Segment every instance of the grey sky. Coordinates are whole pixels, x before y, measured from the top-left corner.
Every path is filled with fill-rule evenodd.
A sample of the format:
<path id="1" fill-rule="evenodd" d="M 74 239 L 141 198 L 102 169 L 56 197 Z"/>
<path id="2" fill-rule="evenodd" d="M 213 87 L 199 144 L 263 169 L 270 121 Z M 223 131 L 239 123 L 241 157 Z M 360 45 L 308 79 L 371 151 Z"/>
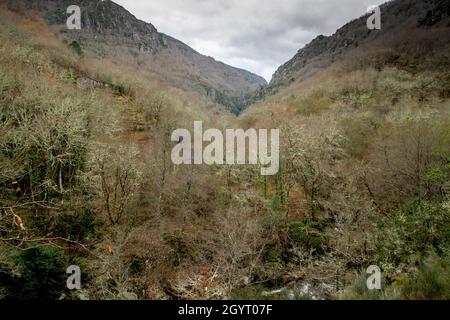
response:
<path id="1" fill-rule="evenodd" d="M 330 35 L 347 22 L 364 14 L 370 5 L 379 5 L 387 0 L 113 0 L 118 4 L 122 5 L 140 19 L 151 23 L 160 31 L 181 40 L 199 52 L 231 65 L 248 70 L 263 76 L 269 81 L 272 75 L 279 66 L 294 56 L 297 51 L 319 34 Z"/>

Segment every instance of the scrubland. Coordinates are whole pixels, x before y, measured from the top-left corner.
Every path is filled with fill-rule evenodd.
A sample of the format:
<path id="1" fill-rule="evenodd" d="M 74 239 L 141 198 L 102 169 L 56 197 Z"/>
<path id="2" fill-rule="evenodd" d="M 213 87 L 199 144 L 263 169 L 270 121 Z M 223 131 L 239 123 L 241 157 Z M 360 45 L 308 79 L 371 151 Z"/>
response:
<path id="1" fill-rule="evenodd" d="M 251 107 L 238 118 L 211 109 L 200 98 L 164 85 L 151 74 L 97 57 L 78 44 L 68 43 L 38 20 L 15 15 L 0 9 L 0 236 L 0 297 L 24 299 L 442 299 L 450 299 L 449 259 L 450 227 L 449 176 L 450 170 L 450 51 L 418 52 L 412 61 L 401 63 L 408 52 L 393 52 L 380 50 L 369 56 L 359 53 L 335 64 L 307 83 L 297 84 Z M 208 127 L 281 128 L 281 168 L 277 176 L 261 177 L 259 168 L 252 166 L 174 166 L 170 158 L 171 148 L 170 135 L 175 128 L 191 128 L 194 120 L 202 120 Z M 367 291 L 365 268 L 377 264 L 383 271 L 383 289 Z M 82 271 L 82 290 L 67 291 L 65 270 L 70 265 L 79 265 Z M 95 78 L 96 84 L 81 86 L 81 81 Z"/>

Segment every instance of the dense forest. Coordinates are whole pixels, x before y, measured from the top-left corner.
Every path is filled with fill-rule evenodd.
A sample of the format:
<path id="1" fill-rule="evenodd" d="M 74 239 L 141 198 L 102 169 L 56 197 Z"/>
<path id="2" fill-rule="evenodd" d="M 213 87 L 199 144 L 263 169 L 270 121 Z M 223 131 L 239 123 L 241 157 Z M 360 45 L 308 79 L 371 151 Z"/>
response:
<path id="1" fill-rule="evenodd" d="M 27 299 L 434 299 L 450 299 L 450 53 L 448 25 L 408 37 L 409 46 L 372 44 L 369 51 L 356 47 L 305 81 L 293 81 L 263 96 L 238 116 L 209 107 L 211 103 L 194 93 L 167 84 L 152 72 L 106 57 L 99 57 L 82 43 L 70 40 L 35 16 L 0 7 L 0 298 Z M 194 121 L 203 121 L 205 128 L 280 128 L 280 170 L 276 176 L 261 176 L 259 166 L 243 165 L 173 165 L 171 133 L 178 128 L 192 128 Z M 366 269 L 373 264 L 382 270 L 382 290 L 368 290 Z M 68 290 L 66 269 L 73 264 L 81 268 L 81 290 Z"/>

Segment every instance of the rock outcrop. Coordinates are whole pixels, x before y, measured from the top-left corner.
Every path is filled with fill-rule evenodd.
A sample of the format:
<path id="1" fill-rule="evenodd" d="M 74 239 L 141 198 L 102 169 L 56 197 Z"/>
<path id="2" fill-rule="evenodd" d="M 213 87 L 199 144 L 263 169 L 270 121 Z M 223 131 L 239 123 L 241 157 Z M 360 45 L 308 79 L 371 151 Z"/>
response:
<path id="1" fill-rule="evenodd" d="M 114 58 L 114 54 L 119 54 L 126 57 L 128 61 L 159 75 L 162 80 L 172 86 L 201 94 L 216 104 L 222 105 L 232 112 L 238 114 L 244 109 L 255 92 L 267 85 L 265 79 L 248 71 L 230 66 L 206 56 L 202 55 L 179 40 L 159 32 L 152 24 L 140 20 L 121 6 L 109 0 L 36 0 L 32 1 L 20 0 L 4 0 L 10 9 L 31 11 L 42 17 L 49 25 L 58 26 L 66 35 L 70 41 L 76 41 L 83 49 L 88 49 L 102 57 Z M 75 4 L 81 8 L 82 24 L 82 30 L 66 30 L 66 21 L 69 15 L 66 11 L 69 6 Z"/>
<path id="2" fill-rule="evenodd" d="M 405 38 L 405 29 L 410 35 L 424 28 L 429 28 L 429 32 L 433 32 L 432 28 L 449 28 L 450 1 L 446 0 L 394 0 L 381 5 L 382 30 L 368 30 L 367 25 L 368 14 L 348 23 L 331 36 L 320 35 L 299 51 L 290 61 L 279 67 L 265 91 L 267 95 L 276 92 L 279 88 L 288 86 L 294 82 L 304 80 L 313 75 L 318 71 L 329 66 L 351 50 L 377 41 L 381 42 L 386 40 L 387 46 L 391 44 L 394 38 L 398 42 L 410 40 Z"/>

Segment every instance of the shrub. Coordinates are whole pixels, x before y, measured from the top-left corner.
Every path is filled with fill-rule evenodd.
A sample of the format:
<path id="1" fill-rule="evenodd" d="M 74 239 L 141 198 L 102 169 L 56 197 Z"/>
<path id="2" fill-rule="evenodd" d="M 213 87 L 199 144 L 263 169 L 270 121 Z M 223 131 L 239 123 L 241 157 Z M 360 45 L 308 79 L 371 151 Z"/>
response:
<path id="1" fill-rule="evenodd" d="M 379 290 L 369 290 L 367 286 L 367 275 L 365 271 L 361 270 L 356 277 L 352 285 L 345 290 L 340 296 L 341 299 L 348 300 L 378 300 L 382 299 L 384 295 L 383 291 Z"/>
<path id="2" fill-rule="evenodd" d="M 371 138 L 376 132 L 377 125 L 371 123 L 370 119 L 366 118 L 356 118 L 354 115 L 350 118 L 345 118 L 342 122 L 346 137 L 347 138 L 345 142 L 346 149 L 351 156 L 362 159 L 366 155 L 371 143 Z"/>
<path id="3" fill-rule="evenodd" d="M 372 97 L 372 92 L 367 88 L 362 86 L 356 85 L 350 85 L 350 86 L 343 88 L 337 97 L 341 101 L 355 109 L 360 109 L 366 107 L 369 101 Z"/>
<path id="4" fill-rule="evenodd" d="M 50 300 L 57 299 L 62 293 L 65 288 L 66 282 L 66 258 L 63 250 L 48 246 L 42 247 L 30 247 L 23 251 L 14 258 L 14 260 L 19 270 L 19 275 L 15 280 L 14 286 L 11 290 L 15 298 L 24 299 L 31 299 Z"/>
<path id="5" fill-rule="evenodd" d="M 142 97 L 139 96 L 136 100 L 135 115 L 136 119 L 135 120 L 137 124 L 137 129 L 147 129 L 152 127 L 161 124 L 163 113 L 168 106 L 171 106 L 171 101 L 166 95 L 156 89 L 155 91 L 148 93 Z"/>
<path id="6" fill-rule="evenodd" d="M 448 258 L 440 258 L 436 255 L 432 255 L 424 260 L 420 263 L 418 273 L 412 277 L 401 280 L 393 284 L 393 287 L 400 285 L 401 299 L 420 300 L 450 300 L 450 260 Z"/>
<path id="7" fill-rule="evenodd" d="M 86 188 L 91 192 L 99 196 L 102 202 L 102 206 L 107 215 L 109 222 L 113 225 L 119 224 L 126 213 L 129 212 L 130 206 L 137 198 L 138 192 L 141 188 L 143 180 L 142 164 L 135 161 L 139 154 L 139 150 L 136 147 L 127 145 L 120 145 L 116 148 L 100 144 L 96 144 L 90 153 L 86 169 L 81 178 L 86 184 Z"/>
<path id="8" fill-rule="evenodd" d="M 432 204 L 428 202 L 420 201 L 408 205 L 385 221 L 381 222 L 379 226 L 380 232 L 377 237 L 378 251 L 378 259 L 385 264 L 392 264 L 395 266 L 401 263 L 407 263 L 412 254 L 421 255 L 425 255 L 427 251 L 432 250 L 441 253 L 450 246 L 450 210 L 442 205 Z"/>
<path id="9" fill-rule="evenodd" d="M 281 262 L 282 260 L 283 253 L 284 249 L 282 245 L 278 242 L 274 242 L 265 246 L 264 255 L 264 257 L 265 261 L 275 263 Z"/>
<path id="10" fill-rule="evenodd" d="M 400 115 L 403 119 L 391 120 L 383 125 L 382 129 L 378 130 L 374 145 L 369 156 L 371 168 L 368 172 L 366 180 L 368 189 L 379 207 L 388 211 L 394 210 L 404 204 L 418 199 L 429 200 L 436 196 L 445 194 L 446 182 L 441 179 L 430 179 L 430 173 L 437 168 L 444 168 L 449 156 L 448 141 L 448 117 L 437 118 L 434 113 L 427 113 L 415 115 L 409 113 Z"/>
<path id="11" fill-rule="evenodd" d="M 81 46 L 79 42 L 75 41 L 72 41 L 70 45 L 70 46 L 77 54 L 81 56 L 82 54 L 83 56 L 83 51 Z"/>
<path id="12" fill-rule="evenodd" d="M 180 231 L 176 231 L 172 233 L 167 233 L 163 235 L 163 242 L 170 247 L 172 256 L 173 265 L 178 266 L 186 260 L 194 260 L 197 254 L 193 245 L 188 241 L 187 236 Z"/>
<path id="13" fill-rule="evenodd" d="M 363 270 L 357 276 L 353 284 L 344 291 L 340 298 L 345 299 L 359 300 L 390 299 L 415 300 L 446 300 L 450 299 L 450 278 L 449 261 L 448 256 L 442 258 L 434 254 L 431 254 L 420 262 L 418 268 L 413 268 L 413 271 L 408 274 L 403 274 L 399 276 L 391 283 L 387 285 L 383 284 L 384 289 L 380 290 L 368 290 L 366 283 L 367 276 Z"/>
<path id="14" fill-rule="evenodd" d="M 243 300 L 241 301 L 248 300 L 264 300 L 268 298 L 266 296 L 265 298 L 262 294 L 266 288 L 262 285 L 258 284 L 260 285 L 251 285 L 245 286 L 241 288 L 235 288 L 232 292 L 230 297 L 234 300 Z"/>
<path id="15" fill-rule="evenodd" d="M 80 240 L 92 238 L 96 233 L 96 227 L 100 226 L 104 223 L 95 216 L 95 215 L 90 209 L 86 209 L 83 211 L 80 210 L 75 212 L 65 212 L 57 216 L 53 228 L 53 232 L 58 236 L 75 240 L 80 241 Z"/>
<path id="16" fill-rule="evenodd" d="M 288 236 L 291 241 L 295 244 L 299 245 L 299 244 L 304 246 L 307 248 L 312 250 L 317 253 L 321 253 L 325 250 L 326 241 L 325 237 L 322 235 L 320 231 L 305 224 L 301 222 L 295 222 L 289 225 Z"/>

